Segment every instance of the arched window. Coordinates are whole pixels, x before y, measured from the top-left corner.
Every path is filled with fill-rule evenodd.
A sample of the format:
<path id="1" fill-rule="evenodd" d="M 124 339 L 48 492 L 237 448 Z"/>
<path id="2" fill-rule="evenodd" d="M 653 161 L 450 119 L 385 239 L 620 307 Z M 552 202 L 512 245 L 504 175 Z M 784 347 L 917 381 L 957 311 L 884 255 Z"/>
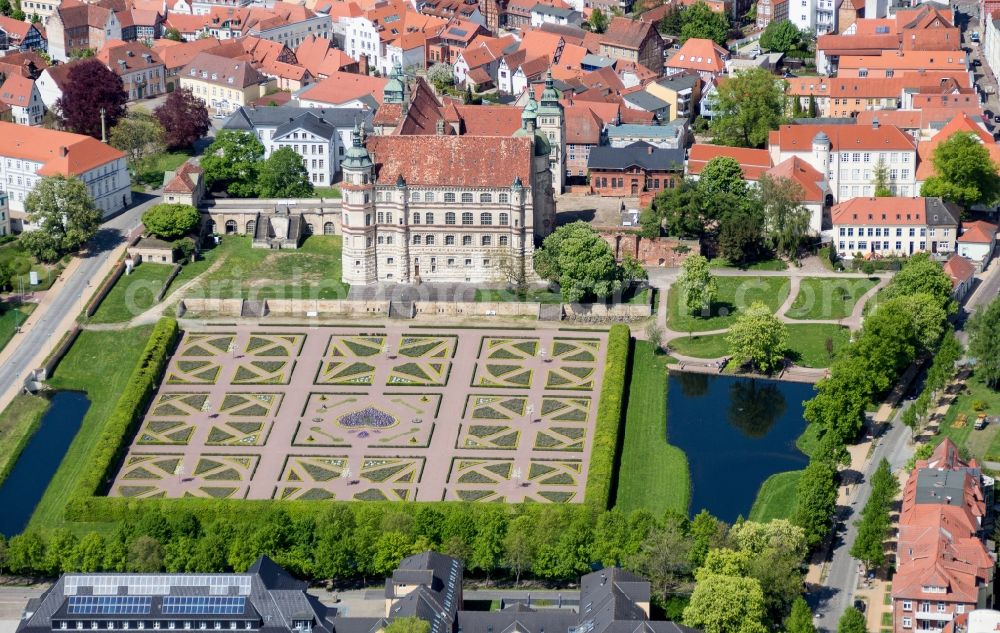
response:
<path id="1" fill-rule="evenodd" d="M 505 193 L 500 193 L 499 196 L 499 201 L 501 204 L 505 204 L 509 203 L 509 194 Z"/>
<path id="2" fill-rule="evenodd" d="M 420 245 L 421 243 L 421 236 L 419 235 L 413 235 L 412 242 L 415 245 Z"/>
<path id="3" fill-rule="evenodd" d="M 445 245 L 448 246 L 453 246 L 455 243 L 455 236 L 453 235 L 446 235 L 445 238 Z"/>
<path id="4" fill-rule="evenodd" d="M 462 225 L 473 225 L 473 212 L 462 212 Z"/>
<path id="5" fill-rule="evenodd" d="M 433 202 L 434 200 L 434 196 L 433 192 L 426 192 L 424 196 L 424 200 L 427 202 Z"/>
<path id="6" fill-rule="evenodd" d="M 480 224 L 485 225 L 492 225 L 492 213 L 484 212 L 480 214 Z"/>
<path id="7" fill-rule="evenodd" d="M 434 214 L 429 212 L 425 214 L 425 224 L 434 224 Z"/>
<path id="8" fill-rule="evenodd" d="M 415 224 L 419 225 L 421 223 L 420 220 L 421 218 L 420 213 L 414 213 L 412 219 L 412 223 Z"/>
<path id="9" fill-rule="evenodd" d="M 235 220 L 227 220 L 225 224 L 225 232 L 227 235 L 231 234 L 235 234 L 237 229 L 237 224 Z"/>
<path id="10" fill-rule="evenodd" d="M 484 246 L 491 246 L 492 241 L 490 235 L 484 235 L 481 239 L 481 245 Z"/>
<path id="11" fill-rule="evenodd" d="M 473 194 L 468 192 L 464 193 L 462 193 L 461 197 L 461 201 L 464 203 L 472 203 L 473 201 Z"/>
<path id="12" fill-rule="evenodd" d="M 246 232 L 248 235 L 255 236 L 255 227 L 256 225 L 254 220 L 249 220 L 246 225 Z"/>
<path id="13" fill-rule="evenodd" d="M 323 227 L 323 235 L 334 235 L 335 231 L 334 224 L 331 222 L 326 222 Z"/>
<path id="14" fill-rule="evenodd" d="M 462 238 L 462 245 L 465 246 L 471 246 L 472 244 L 472 237 L 469 235 L 463 235 Z"/>
<path id="15" fill-rule="evenodd" d="M 455 195 L 453 192 L 449 192 L 444 194 L 444 202 L 448 203 L 452 203 L 455 202 Z"/>
<path id="16" fill-rule="evenodd" d="M 435 236 L 433 235 L 429 235 L 425 236 L 425 244 L 428 245 L 434 245 L 435 243 Z"/>
<path id="17" fill-rule="evenodd" d="M 445 225 L 452 225 L 456 224 L 456 216 L 454 212 L 446 212 L 445 217 Z"/>
<path id="18" fill-rule="evenodd" d="M 503 235 L 499 236 L 499 246 L 508 246 L 508 236 L 506 235 Z"/>
<path id="19" fill-rule="evenodd" d="M 492 201 L 492 197 L 490 193 L 481 193 L 480 196 L 480 203 L 491 203 Z"/>
<path id="20" fill-rule="evenodd" d="M 509 223 L 509 214 L 502 211 L 499 215 L 499 225 L 503 226 L 507 226 Z"/>

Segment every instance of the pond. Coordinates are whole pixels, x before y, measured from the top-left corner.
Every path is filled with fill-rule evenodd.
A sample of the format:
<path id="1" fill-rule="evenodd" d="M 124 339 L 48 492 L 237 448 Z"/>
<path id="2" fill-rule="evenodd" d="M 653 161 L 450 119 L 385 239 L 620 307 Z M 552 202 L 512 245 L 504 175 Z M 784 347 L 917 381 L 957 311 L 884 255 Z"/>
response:
<path id="1" fill-rule="evenodd" d="M 690 512 L 692 516 L 705 509 L 718 518 L 731 523 L 739 516 L 747 517 L 762 483 L 774 473 L 805 468 L 808 459 L 794 444 L 805 428 L 802 402 L 814 396 L 814 387 L 810 384 L 670 371 L 668 398 L 668 442 L 684 451 L 688 458 L 692 487 Z"/>
<path id="2" fill-rule="evenodd" d="M 86 395 L 80 392 L 62 391 L 54 394 L 38 428 L 19 457 L 17 462 L 0 488 L 0 508 L 5 509 L 0 515 L 0 534 L 10 537 L 23 531 L 74 438 L 90 405 Z"/>

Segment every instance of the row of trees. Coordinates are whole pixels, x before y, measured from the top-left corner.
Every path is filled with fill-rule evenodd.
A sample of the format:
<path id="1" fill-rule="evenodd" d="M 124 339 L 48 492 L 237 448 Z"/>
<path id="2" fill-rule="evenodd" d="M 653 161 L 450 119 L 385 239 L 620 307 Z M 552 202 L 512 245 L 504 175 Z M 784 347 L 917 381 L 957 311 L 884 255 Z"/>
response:
<path id="1" fill-rule="evenodd" d="M 662 232 L 672 236 L 708 239 L 717 242 L 720 254 L 734 264 L 743 264 L 776 254 L 794 259 L 809 237 L 810 213 L 802 204 L 804 193 L 800 185 L 789 179 L 763 176 L 756 187 L 750 187 L 744 179 L 740 164 L 734 158 L 721 156 L 710 160 L 703 169 L 698 180 L 684 180 L 676 187 L 660 192 L 640 217 L 643 233 L 647 237 L 657 236 Z"/>
<path id="2" fill-rule="evenodd" d="M 830 375 L 817 383 L 815 397 L 806 402 L 804 415 L 807 421 L 819 427 L 820 439 L 800 480 L 797 490 L 797 505 L 794 522 L 804 528 L 810 545 L 817 545 L 828 533 L 835 510 L 838 483 L 837 466 L 846 456 L 844 445 L 855 438 L 864 424 L 867 405 L 891 387 L 901 372 L 919 356 L 933 354 L 945 333 L 947 316 L 955 310 L 950 280 L 941 267 L 926 254 L 912 256 L 882 293 L 882 300 L 867 317 L 854 342 L 842 350 L 830 368 Z"/>
<path id="3" fill-rule="evenodd" d="M 977 312 L 970 320 L 967 328 L 970 336 L 969 343 L 969 354 L 976 359 L 975 373 L 990 387 L 996 390 L 1000 385 L 1000 299 L 994 299 L 986 308 Z"/>
<path id="4" fill-rule="evenodd" d="M 313 193 L 313 186 L 302 157 L 290 147 L 276 149 L 267 159 L 263 159 L 265 148 L 257 137 L 250 133 L 234 130 L 221 130 L 207 150 L 200 164 L 205 173 L 206 184 L 210 188 L 225 190 L 231 196 L 243 198 L 262 197 L 266 198 L 277 197 L 283 198 L 306 197 Z"/>
<path id="5" fill-rule="evenodd" d="M 943 389 L 954 374 L 956 362 L 961 358 L 963 351 L 961 344 L 956 338 L 953 330 L 949 329 L 944 336 L 927 372 L 922 391 L 910 407 L 905 410 L 902 416 L 902 421 L 914 431 L 918 430 L 925 421 L 931 406 L 938 392 Z"/>
<path id="6" fill-rule="evenodd" d="M 863 562 L 867 569 L 877 568 L 885 563 L 885 541 L 889 536 L 891 525 L 890 515 L 895 498 L 900 489 L 899 482 L 892 472 L 887 460 L 883 457 L 871 480 L 871 491 L 869 499 L 861 513 L 861 519 L 857 523 L 858 533 L 850 552 L 851 556 Z"/>

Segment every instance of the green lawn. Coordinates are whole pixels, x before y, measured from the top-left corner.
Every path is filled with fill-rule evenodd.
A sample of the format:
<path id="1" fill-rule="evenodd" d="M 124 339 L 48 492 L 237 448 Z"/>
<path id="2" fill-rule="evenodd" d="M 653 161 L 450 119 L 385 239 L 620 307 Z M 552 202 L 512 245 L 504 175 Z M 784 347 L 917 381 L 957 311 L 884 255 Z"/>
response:
<path id="1" fill-rule="evenodd" d="M 787 269 L 787 263 L 779 259 L 764 260 L 751 263 L 745 266 L 737 266 L 730 263 L 726 258 L 719 257 L 709 261 L 710 268 L 738 268 L 746 270 L 782 271 Z"/>
<path id="2" fill-rule="evenodd" d="M 0 302 L 0 351 L 10 342 L 13 337 L 17 326 L 24 323 L 25 319 L 33 312 L 37 305 L 33 303 L 26 303 L 15 307 L 4 302 Z"/>
<path id="3" fill-rule="evenodd" d="M 20 241 L 13 241 L 0 247 L 0 264 L 5 264 L 10 267 L 14 274 L 11 284 L 16 293 L 22 285 L 25 291 L 34 290 L 47 290 L 54 282 L 63 268 L 61 263 L 50 265 L 41 264 L 21 246 Z M 30 271 L 35 271 L 39 278 L 39 284 L 30 287 Z"/>
<path id="4" fill-rule="evenodd" d="M 307 238 L 299 250 L 279 251 L 251 248 L 251 239 L 246 236 L 229 236 L 223 238 L 221 244 L 207 253 L 205 262 L 196 262 L 191 266 L 207 268 L 213 260 L 224 258 L 225 264 L 201 278 L 196 288 L 192 288 L 190 295 L 227 298 L 272 299 L 282 298 L 325 299 L 345 299 L 350 288 L 341 281 L 341 238 L 337 236 L 312 236 Z M 198 268 L 178 279 L 175 284 L 184 283 L 198 272 Z"/>
<path id="5" fill-rule="evenodd" d="M 65 507 L 76 480 L 84 470 L 109 416 L 136 365 L 152 329 L 153 325 L 114 331 L 84 331 L 58 366 L 49 384 L 54 389 L 78 390 L 86 392 L 91 404 L 80 429 L 35 511 L 29 525 L 40 528 L 68 527 L 79 533 L 84 533 L 92 529 L 108 529 L 105 524 L 68 523 L 64 519 Z"/>
<path id="6" fill-rule="evenodd" d="M 814 368 L 828 368 L 832 362 L 833 358 L 842 347 L 848 344 L 850 337 L 850 329 L 834 324 L 787 324 L 789 351 L 789 356 L 798 366 Z M 829 338 L 833 344 L 833 357 L 827 352 L 826 342 Z"/>
<path id="7" fill-rule="evenodd" d="M 850 316 L 858 300 L 868 291 L 878 283 L 878 278 L 846 278 L 808 277 L 801 280 L 799 291 L 792 306 L 786 313 L 789 318 L 800 319 L 820 319 L 829 320 L 842 319 Z"/>
<path id="8" fill-rule="evenodd" d="M 694 316 L 680 307 L 680 291 L 675 283 L 669 291 L 667 304 L 668 312 L 668 324 L 671 330 L 681 332 L 699 332 L 727 328 L 733 324 L 739 309 L 747 307 L 755 301 L 763 301 L 775 312 L 787 298 L 791 284 L 787 277 L 771 276 L 716 276 L 718 290 L 717 299 L 712 305 L 709 316 Z"/>
<path id="9" fill-rule="evenodd" d="M 833 343 L 833 357 L 845 345 L 849 342 L 850 334 L 847 328 L 833 324 L 791 324 L 786 326 L 788 332 L 789 358 L 801 367 L 820 368 L 829 367 L 833 359 L 826 349 L 826 342 L 829 338 Z M 725 333 L 707 335 L 696 335 L 674 339 L 669 343 L 670 349 L 681 355 L 707 359 L 723 357 L 730 353 Z"/>
<path id="10" fill-rule="evenodd" d="M 983 410 L 990 416 L 1000 415 L 1000 393 L 989 388 L 973 374 L 966 382 L 966 388 L 958 395 L 941 422 L 938 434 L 931 441 L 937 445 L 944 437 L 949 437 L 957 446 L 967 448 L 971 456 L 979 460 L 1000 461 L 1000 427 L 991 424 L 985 429 L 976 431 L 973 427 L 978 413 L 974 405 L 980 403 L 984 406 Z M 967 418 L 964 426 L 956 428 L 954 425 L 959 416 L 964 414 Z"/>
<path id="11" fill-rule="evenodd" d="M 819 436 L 820 426 L 816 424 L 808 424 L 804 432 L 797 438 L 795 443 L 797 448 L 807 456 L 811 456 L 813 452 L 819 445 Z"/>
<path id="12" fill-rule="evenodd" d="M 138 175 L 138 179 L 142 182 L 150 185 L 155 188 L 164 184 L 163 179 L 166 171 L 173 171 L 179 168 L 186 160 L 192 156 L 192 151 L 187 149 L 170 152 L 163 152 L 149 157 L 143 160 Z"/>
<path id="13" fill-rule="evenodd" d="M 762 484 L 754 503 L 749 514 L 749 520 L 759 522 L 766 522 L 776 519 L 790 519 L 795 511 L 796 503 L 796 489 L 803 470 L 777 473 L 771 476 Z"/>
<path id="14" fill-rule="evenodd" d="M 561 298 L 560 293 L 551 291 L 544 289 L 530 289 L 524 293 L 520 293 L 503 289 L 476 289 L 474 301 L 479 302 L 537 302 L 545 304 L 557 304 L 561 303 Z"/>
<path id="15" fill-rule="evenodd" d="M 21 394 L 15 397 L 0 417 L 0 485 L 13 467 L 18 457 L 37 427 L 44 413 L 48 407 L 48 401 L 41 397 Z"/>
<path id="16" fill-rule="evenodd" d="M 669 344 L 670 350 L 682 355 L 698 358 L 718 358 L 728 355 L 729 347 L 724 334 L 715 334 L 713 335 L 696 335 L 674 339 Z"/>
<path id="17" fill-rule="evenodd" d="M 153 307 L 156 298 L 174 266 L 166 264 L 142 263 L 129 275 L 122 275 L 102 302 L 93 316 L 88 321 L 92 323 L 115 323 L 126 322 Z"/>
<path id="18" fill-rule="evenodd" d="M 658 516 L 668 510 L 687 514 L 690 500 L 690 480 L 686 456 L 681 449 L 668 444 L 666 439 L 667 356 L 654 354 L 652 345 L 644 341 L 636 341 L 631 367 L 631 374 L 625 430 L 615 506 L 626 512 L 643 508 Z"/>
<path id="19" fill-rule="evenodd" d="M 328 198 L 339 199 L 343 196 L 339 187 L 316 187 L 314 190 L 314 197 L 319 198 Z"/>

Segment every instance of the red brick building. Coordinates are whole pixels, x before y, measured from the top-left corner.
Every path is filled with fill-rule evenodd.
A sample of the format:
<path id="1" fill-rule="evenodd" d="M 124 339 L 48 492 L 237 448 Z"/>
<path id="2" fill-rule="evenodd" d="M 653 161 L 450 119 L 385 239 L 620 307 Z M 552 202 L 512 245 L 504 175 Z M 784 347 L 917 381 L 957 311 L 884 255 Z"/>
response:
<path id="1" fill-rule="evenodd" d="M 626 196 L 635 197 L 645 192 L 656 192 L 674 187 L 676 182 L 684 177 L 684 149 L 662 149 L 644 142 L 638 142 L 622 148 L 603 146 L 593 148 L 590 152 L 588 162 L 591 192 L 603 196 Z"/>

